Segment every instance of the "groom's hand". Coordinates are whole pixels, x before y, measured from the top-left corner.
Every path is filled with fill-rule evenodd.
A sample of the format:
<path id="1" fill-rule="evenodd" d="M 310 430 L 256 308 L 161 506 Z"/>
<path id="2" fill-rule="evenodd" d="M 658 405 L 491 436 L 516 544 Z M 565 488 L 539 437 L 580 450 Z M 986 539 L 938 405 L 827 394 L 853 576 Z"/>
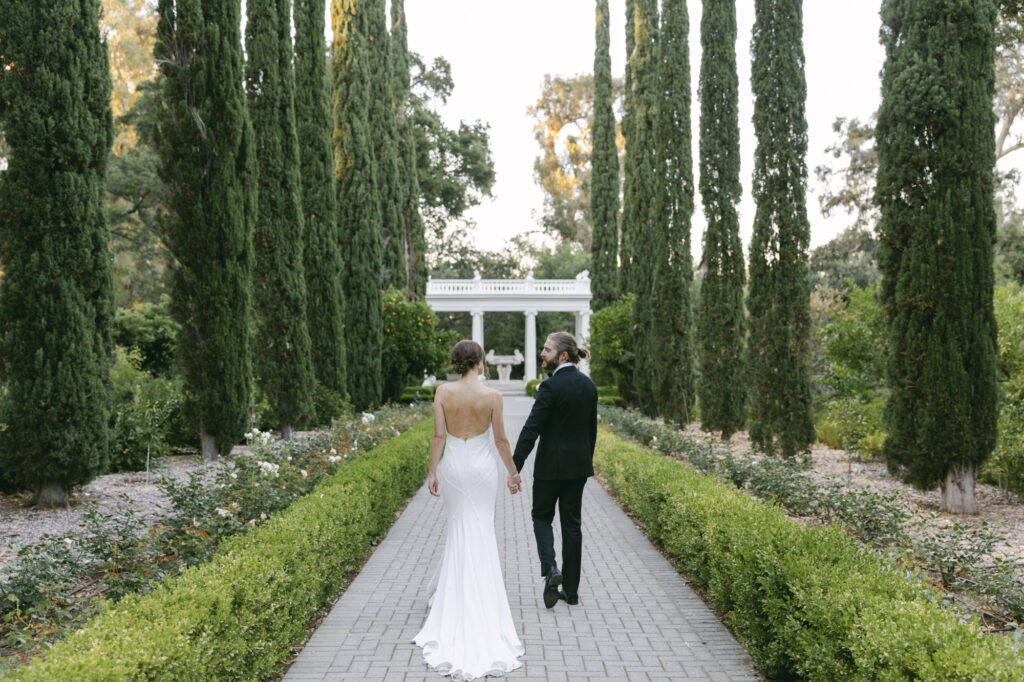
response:
<path id="1" fill-rule="evenodd" d="M 521 491 L 521 479 L 518 473 L 514 474 L 509 474 L 507 481 L 507 485 L 511 494 L 515 494 Z"/>

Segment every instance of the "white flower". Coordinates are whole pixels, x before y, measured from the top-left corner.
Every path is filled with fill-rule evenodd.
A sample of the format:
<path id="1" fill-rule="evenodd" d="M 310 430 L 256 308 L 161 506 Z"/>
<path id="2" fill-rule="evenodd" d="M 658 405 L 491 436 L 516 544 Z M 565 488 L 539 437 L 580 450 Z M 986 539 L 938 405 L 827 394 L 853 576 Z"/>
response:
<path id="1" fill-rule="evenodd" d="M 237 479 L 238 477 L 238 476 L 237 472 L 233 471 L 231 472 L 230 473 L 230 477 L 233 479 Z"/>
<path id="2" fill-rule="evenodd" d="M 337 454 L 337 450 L 335 448 L 331 448 L 330 450 L 330 454 L 332 455 L 336 455 Z"/>
<path id="3" fill-rule="evenodd" d="M 346 452 L 343 456 L 343 458 L 347 459 L 348 458 L 348 454 Z"/>
<path id="4" fill-rule="evenodd" d="M 300 472 L 300 474 L 304 479 L 308 477 L 308 473 L 305 469 L 301 469 Z"/>
<path id="5" fill-rule="evenodd" d="M 215 513 L 223 518 L 229 518 L 233 515 L 230 510 L 218 507 L 214 509 Z"/>
<path id="6" fill-rule="evenodd" d="M 267 517 L 266 513 L 261 513 L 260 515 L 260 519 L 262 520 L 266 520 L 267 518 Z"/>
<path id="7" fill-rule="evenodd" d="M 371 413 L 367 412 L 363 412 L 361 420 L 363 424 L 367 424 L 371 423 L 375 420 L 375 416 Z"/>
<path id="8" fill-rule="evenodd" d="M 74 543 L 73 539 L 69 538 L 65 538 L 64 541 L 68 547 L 72 546 Z"/>
<path id="9" fill-rule="evenodd" d="M 264 475 L 272 475 L 276 477 L 279 475 L 279 465 L 270 462 L 262 461 L 258 461 L 258 465 Z"/>
<path id="10" fill-rule="evenodd" d="M 328 462 L 333 464 L 339 462 L 342 458 L 338 456 L 334 455 L 328 457 Z"/>
<path id="11" fill-rule="evenodd" d="M 251 527 L 255 527 L 256 523 L 256 519 L 252 519 L 246 524 Z"/>

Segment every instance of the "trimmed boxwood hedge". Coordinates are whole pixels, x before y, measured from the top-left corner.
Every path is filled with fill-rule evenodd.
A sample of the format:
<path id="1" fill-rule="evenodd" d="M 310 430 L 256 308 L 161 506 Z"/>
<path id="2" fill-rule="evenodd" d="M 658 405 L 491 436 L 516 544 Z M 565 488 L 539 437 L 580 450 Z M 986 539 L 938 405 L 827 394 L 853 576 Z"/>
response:
<path id="1" fill-rule="evenodd" d="M 831 526 L 803 527 L 788 519 L 779 507 L 769 506 L 683 464 L 617 438 L 602 427 L 599 433 L 595 463 L 615 495 L 646 527 L 651 538 L 660 543 L 692 580 L 702 585 L 756 662 L 774 680 L 1024 680 L 1024 665 L 1007 640 L 995 635 L 983 635 L 977 626 L 961 624 L 953 613 L 939 605 L 940 593 L 924 585 L 916 574 L 909 574 L 870 551 L 863 550 L 840 529 Z"/>
<path id="2" fill-rule="evenodd" d="M 212 561 L 164 582 L 147 596 L 131 596 L 103 611 L 85 627 L 55 646 L 45 659 L 13 671 L 12 680 L 173 680 L 262 679 L 276 672 L 279 662 L 287 657 L 291 646 L 304 641 L 306 624 L 336 591 L 347 573 L 360 566 L 374 538 L 388 529 L 399 506 L 422 484 L 426 475 L 433 422 L 429 420 L 364 454 L 322 482 L 309 494 L 250 532 L 227 541 Z"/>

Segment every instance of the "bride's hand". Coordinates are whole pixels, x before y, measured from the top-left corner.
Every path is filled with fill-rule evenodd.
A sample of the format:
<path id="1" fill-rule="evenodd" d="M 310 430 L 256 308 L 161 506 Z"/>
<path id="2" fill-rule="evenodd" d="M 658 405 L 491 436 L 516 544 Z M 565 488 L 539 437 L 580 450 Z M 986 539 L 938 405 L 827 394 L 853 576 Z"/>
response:
<path id="1" fill-rule="evenodd" d="M 510 492 L 513 495 L 521 491 L 521 479 L 518 473 L 510 474 L 509 475 L 507 480 L 507 484 Z"/>
<path id="2" fill-rule="evenodd" d="M 435 473 L 432 472 L 428 474 L 427 480 L 427 484 L 428 490 L 432 496 L 439 496 L 438 490 L 439 486 L 437 477 Z"/>

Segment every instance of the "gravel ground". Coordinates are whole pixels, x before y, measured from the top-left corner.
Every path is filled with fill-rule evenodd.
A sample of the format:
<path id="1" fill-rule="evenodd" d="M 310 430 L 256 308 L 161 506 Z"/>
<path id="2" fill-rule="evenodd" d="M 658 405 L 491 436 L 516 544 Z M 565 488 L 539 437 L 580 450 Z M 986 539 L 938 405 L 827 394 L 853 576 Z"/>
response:
<path id="1" fill-rule="evenodd" d="M 979 483 L 975 486 L 979 513 L 974 515 L 955 515 L 940 512 L 941 494 L 939 490 L 922 492 L 892 477 L 880 459 L 866 459 L 817 443 L 811 447 L 812 469 L 808 472 L 820 481 L 842 480 L 857 488 L 870 487 L 884 493 L 896 493 L 909 510 L 927 514 L 937 514 L 932 524 L 939 528 L 959 523 L 980 524 L 985 521 L 997 526 L 996 532 L 1006 537 L 1007 542 L 996 549 L 1000 554 L 1024 560 L 1024 501 L 1014 493 L 1006 493 L 994 485 Z M 731 442 L 735 452 L 740 454 L 750 451 L 751 444 L 746 431 L 733 435 Z M 696 438 L 705 439 L 709 436 L 701 431 L 697 423 L 689 424 L 685 432 Z"/>
<path id="2" fill-rule="evenodd" d="M 198 455 L 174 455 L 161 458 L 160 467 L 147 476 L 146 472 L 125 472 L 100 476 L 71 495 L 71 508 L 67 510 L 44 510 L 26 507 L 28 495 L 6 496 L 0 494 L 0 571 L 16 556 L 18 549 L 46 534 L 60 534 L 80 529 L 87 506 L 93 504 L 107 510 L 119 510 L 129 506 L 145 519 L 154 520 L 159 512 L 166 507 L 167 501 L 157 483 L 158 478 L 166 476 L 185 481 L 191 471 L 206 468 L 213 470 L 214 465 L 205 465 Z M 121 499 L 122 494 L 129 500 Z"/>

